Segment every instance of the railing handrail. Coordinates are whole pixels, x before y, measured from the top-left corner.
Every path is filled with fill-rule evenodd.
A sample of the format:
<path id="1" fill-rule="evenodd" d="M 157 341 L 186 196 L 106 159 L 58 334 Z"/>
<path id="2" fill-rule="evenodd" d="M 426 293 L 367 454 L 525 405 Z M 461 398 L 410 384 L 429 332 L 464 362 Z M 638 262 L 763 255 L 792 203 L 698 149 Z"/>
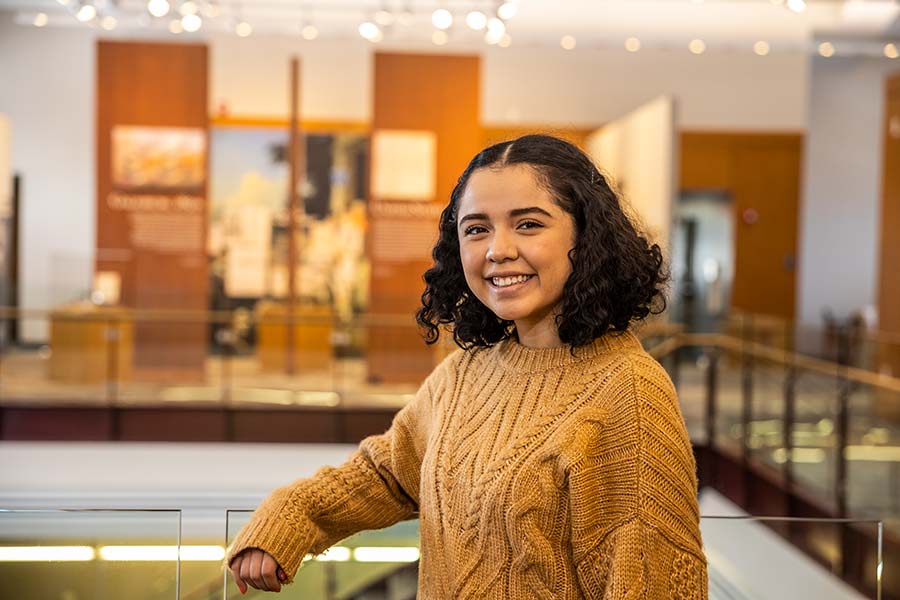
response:
<path id="1" fill-rule="evenodd" d="M 797 353 L 787 350 L 770 347 L 760 343 L 723 334 L 703 334 L 682 332 L 648 349 L 648 353 L 658 360 L 683 347 L 710 346 L 746 354 L 785 366 L 811 371 L 894 392 L 900 393 L 900 378 L 883 373 L 875 372 Z"/>

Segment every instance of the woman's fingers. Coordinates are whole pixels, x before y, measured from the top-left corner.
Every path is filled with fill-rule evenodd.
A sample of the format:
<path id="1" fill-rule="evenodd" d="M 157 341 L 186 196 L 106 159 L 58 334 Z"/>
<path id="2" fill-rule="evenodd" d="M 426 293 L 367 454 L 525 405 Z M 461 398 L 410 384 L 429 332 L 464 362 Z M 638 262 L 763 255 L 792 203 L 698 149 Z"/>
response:
<path id="1" fill-rule="evenodd" d="M 235 582 L 242 594 L 245 594 L 248 588 L 246 583 L 241 576 L 241 565 L 244 559 L 244 554 L 242 553 L 237 556 L 231 561 L 230 568 Z"/>
<path id="2" fill-rule="evenodd" d="M 249 549 L 238 555 L 231 563 L 232 572 L 241 593 L 246 593 L 248 585 L 260 590 L 280 592 L 281 586 L 280 581 L 286 580 L 286 575 L 272 556 L 260 549 Z"/>
<path id="3" fill-rule="evenodd" d="M 278 565 L 275 559 L 267 553 L 263 553 L 262 562 L 261 575 L 267 590 L 272 591 L 279 592 L 281 587 L 280 583 L 276 574 L 276 570 L 278 569 Z"/>

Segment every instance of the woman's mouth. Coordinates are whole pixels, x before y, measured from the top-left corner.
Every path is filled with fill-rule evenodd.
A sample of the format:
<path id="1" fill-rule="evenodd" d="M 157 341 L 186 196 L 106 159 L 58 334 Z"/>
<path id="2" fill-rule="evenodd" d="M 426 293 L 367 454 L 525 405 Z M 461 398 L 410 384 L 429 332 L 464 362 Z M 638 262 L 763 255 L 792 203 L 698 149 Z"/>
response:
<path id="1" fill-rule="evenodd" d="M 506 288 L 527 282 L 534 275 L 517 275 L 513 276 L 495 277 L 487 278 L 494 288 Z"/>

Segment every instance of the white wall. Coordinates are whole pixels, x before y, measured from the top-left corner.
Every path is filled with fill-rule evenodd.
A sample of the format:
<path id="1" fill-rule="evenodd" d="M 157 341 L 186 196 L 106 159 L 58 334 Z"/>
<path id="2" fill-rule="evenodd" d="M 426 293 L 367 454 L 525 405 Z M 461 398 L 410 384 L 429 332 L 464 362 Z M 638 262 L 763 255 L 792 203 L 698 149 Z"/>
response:
<path id="1" fill-rule="evenodd" d="M 796 311 L 800 321 L 821 325 L 822 310 L 829 307 L 838 318 L 845 318 L 853 311 L 877 303 L 878 258 L 884 110 L 884 81 L 889 74 L 897 72 L 900 67 L 890 61 L 874 58 L 814 58 L 811 69 L 809 123 L 804 153 L 800 230 L 799 280 Z"/>
<path id="2" fill-rule="evenodd" d="M 669 249 L 672 209 L 676 191 L 678 138 L 675 103 L 672 98 L 663 96 L 644 104 L 623 117 L 607 124 L 588 138 L 587 147 L 591 156 L 604 172 L 613 179 L 613 184 L 641 220 L 640 227 L 668 253 Z"/>
<path id="3" fill-rule="evenodd" d="M 317 40 L 313 43 L 282 36 L 247 38 L 242 39 L 232 35 L 216 35 L 209 40 L 210 54 L 210 114 L 216 114 L 221 103 L 225 102 L 231 115 L 287 118 L 289 111 L 289 60 L 295 55 L 301 58 L 301 114 L 305 119 L 336 120 L 367 122 L 371 119 L 373 57 L 370 43 L 360 38 L 359 42 Z"/>
<path id="4" fill-rule="evenodd" d="M 572 50 L 511 47 L 507 49 L 492 48 L 484 53 L 482 81 L 482 119 L 487 124 L 544 123 L 581 126 L 598 125 L 620 117 L 637 107 L 661 95 L 671 95 L 678 101 L 680 126 L 685 129 L 768 130 L 803 130 L 806 125 L 807 97 L 807 57 L 801 53 L 773 53 L 763 58 L 751 53 L 712 51 L 696 57 L 685 50 L 643 49 L 636 53 L 619 50 Z"/>
<path id="5" fill-rule="evenodd" d="M 26 308 L 44 308 L 70 300 L 88 291 L 92 277 L 95 236 L 94 182 L 95 178 L 94 143 L 94 90 L 95 50 L 92 33 L 76 29 L 66 29 L 50 32 L 13 25 L 8 13 L 0 13 L 0 111 L 8 117 L 11 131 L 10 160 L 12 171 L 22 175 L 20 276 L 20 302 Z M 46 323 L 30 320 L 22 323 L 22 336 L 32 340 L 43 339 L 46 334 Z"/>

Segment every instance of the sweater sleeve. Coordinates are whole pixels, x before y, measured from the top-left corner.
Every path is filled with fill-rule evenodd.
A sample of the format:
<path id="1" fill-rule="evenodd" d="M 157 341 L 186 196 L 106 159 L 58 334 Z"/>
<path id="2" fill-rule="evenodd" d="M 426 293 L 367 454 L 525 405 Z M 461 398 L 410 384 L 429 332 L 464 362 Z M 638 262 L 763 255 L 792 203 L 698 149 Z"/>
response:
<path id="1" fill-rule="evenodd" d="M 674 388 L 664 370 L 648 356 L 639 356 L 622 373 L 622 383 L 602 411 L 605 417 L 588 423 L 590 434 L 580 436 L 584 441 L 567 470 L 572 529 L 572 550 L 579 582 L 585 598 L 608 600 L 707 600 L 707 566 L 700 535 L 695 461 Z"/>
<path id="2" fill-rule="evenodd" d="M 288 582 L 292 581 L 306 553 L 320 554 L 340 540 L 360 531 L 383 528 L 414 516 L 418 510 L 420 470 L 429 431 L 432 400 L 442 379 L 437 369 L 421 387 L 411 402 L 398 412 L 387 432 L 366 438 L 344 464 L 338 467 L 323 467 L 312 478 L 302 479 L 275 490 L 260 504 L 247 524 L 240 531 L 225 558 L 226 567 L 236 555 L 248 548 L 259 548 L 272 555 L 288 576 Z"/>

